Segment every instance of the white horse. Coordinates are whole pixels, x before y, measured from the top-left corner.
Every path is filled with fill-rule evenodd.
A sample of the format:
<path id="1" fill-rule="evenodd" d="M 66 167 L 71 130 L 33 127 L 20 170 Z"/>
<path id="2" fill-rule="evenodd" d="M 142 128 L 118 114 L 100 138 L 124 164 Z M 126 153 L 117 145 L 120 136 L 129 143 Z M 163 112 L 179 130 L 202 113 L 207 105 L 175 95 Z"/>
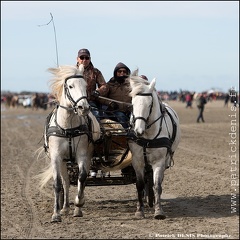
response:
<path id="1" fill-rule="evenodd" d="M 132 164 L 135 171 L 137 180 L 136 185 L 138 196 L 137 212 L 134 214 L 138 217 L 144 217 L 144 207 L 143 198 L 145 186 L 145 182 L 144 178 L 146 168 L 153 170 L 153 184 L 155 208 L 154 218 L 159 219 L 163 219 L 166 217 L 161 205 L 160 200 L 162 192 L 162 183 L 165 169 L 171 166 L 173 155 L 180 141 L 180 129 L 178 116 L 174 110 L 165 103 L 161 102 L 156 90 L 155 87 L 156 80 L 154 78 L 150 83 L 138 77 L 138 69 L 132 73 L 130 77 L 131 93 L 133 109 L 131 118 L 132 130 L 132 134 L 130 134 L 129 146 L 132 153 Z"/>
<path id="2" fill-rule="evenodd" d="M 90 111 L 90 107 L 87 100 L 86 86 L 86 82 L 83 77 L 84 66 L 80 64 L 79 69 L 74 66 L 61 66 L 58 68 L 50 68 L 47 70 L 55 76 L 51 81 L 50 79 L 52 93 L 58 102 L 57 106 L 49 116 L 48 116 L 45 128 L 45 149 L 50 155 L 51 162 L 46 170 L 41 175 L 42 179 L 40 184 L 42 188 L 53 176 L 54 184 L 53 183 L 55 199 L 54 204 L 54 211 L 52 217 L 52 222 L 57 222 L 61 221 L 61 214 L 67 214 L 69 210 L 69 177 L 66 164 L 66 161 L 76 161 L 79 167 L 78 188 L 78 193 L 75 199 L 75 205 L 74 216 L 81 217 L 83 216 L 81 208 L 84 204 L 84 190 L 93 152 L 93 142 L 100 137 L 100 128 L 96 119 Z M 63 199 L 61 199 L 62 186 L 64 194 Z"/>

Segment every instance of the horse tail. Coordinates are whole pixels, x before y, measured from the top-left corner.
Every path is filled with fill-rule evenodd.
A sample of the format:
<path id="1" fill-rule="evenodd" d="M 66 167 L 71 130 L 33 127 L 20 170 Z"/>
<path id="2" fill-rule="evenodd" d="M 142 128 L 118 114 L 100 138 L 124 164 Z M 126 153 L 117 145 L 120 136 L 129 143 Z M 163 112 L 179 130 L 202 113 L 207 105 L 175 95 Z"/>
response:
<path id="1" fill-rule="evenodd" d="M 49 164 L 41 173 L 37 175 L 37 177 L 39 180 L 39 188 L 42 189 L 43 189 L 43 188 L 53 176 L 53 172 L 52 167 L 50 162 Z"/>
<path id="2" fill-rule="evenodd" d="M 48 162 L 48 165 L 37 175 L 34 178 L 38 180 L 38 185 L 39 189 L 43 189 L 43 188 L 53 176 L 53 171 L 52 167 L 51 162 Z M 43 157 L 41 157 L 44 151 L 44 148 L 41 147 L 35 151 L 35 154 L 37 154 L 37 160 L 43 160 L 47 158 L 47 160 L 49 160 L 46 155 Z"/>

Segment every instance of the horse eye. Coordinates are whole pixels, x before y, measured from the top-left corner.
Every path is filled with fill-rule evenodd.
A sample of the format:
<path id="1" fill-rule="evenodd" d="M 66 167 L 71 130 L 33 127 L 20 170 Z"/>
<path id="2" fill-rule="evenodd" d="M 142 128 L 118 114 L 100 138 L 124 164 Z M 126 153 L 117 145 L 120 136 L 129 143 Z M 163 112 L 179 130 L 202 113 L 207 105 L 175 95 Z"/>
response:
<path id="1" fill-rule="evenodd" d="M 69 88 L 72 89 L 74 87 L 70 85 Z"/>

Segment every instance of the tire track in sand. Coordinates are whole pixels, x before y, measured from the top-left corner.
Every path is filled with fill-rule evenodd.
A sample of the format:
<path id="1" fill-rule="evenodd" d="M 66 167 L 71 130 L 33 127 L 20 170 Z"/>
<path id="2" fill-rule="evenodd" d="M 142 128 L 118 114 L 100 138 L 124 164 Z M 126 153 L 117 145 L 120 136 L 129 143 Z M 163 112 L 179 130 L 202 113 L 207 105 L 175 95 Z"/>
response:
<path id="1" fill-rule="evenodd" d="M 27 142 L 26 142 L 26 138 L 21 137 L 23 142 L 25 141 L 25 145 L 28 146 L 29 157 L 29 164 L 25 167 L 21 165 L 22 169 L 19 165 L 16 165 L 17 170 L 22 181 L 21 194 L 23 201 L 26 206 L 28 221 L 26 224 L 26 226 L 22 226 L 22 228 L 21 233 L 22 237 L 30 239 L 35 238 L 47 238 L 44 234 L 44 230 L 42 229 L 36 216 L 36 210 L 32 199 L 31 196 L 33 192 L 33 187 L 35 186 L 31 186 L 31 180 L 30 173 L 32 172 L 34 161 L 31 156 L 31 152 L 34 152 L 35 149 L 30 137 L 29 137 Z M 33 137 L 36 133 L 33 126 L 31 126 L 28 130 L 28 135 Z M 30 124 L 28 119 L 27 118 L 23 123 L 28 126 L 32 124 Z"/>
<path id="2" fill-rule="evenodd" d="M 27 183 L 26 178 L 28 177 L 25 178 L 22 171 L 19 166 L 18 164 L 16 167 L 21 179 L 22 179 L 23 183 L 22 181 L 21 198 L 22 196 L 23 201 L 27 207 L 28 219 L 29 217 L 28 223 L 26 227 L 22 227 L 21 232 L 21 236 L 22 234 L 24 238 L 30 238 L 30 234 L 32 230 L 33 226 L 34 214 L 34 210 L 33 212 L 32 205 L 30 203 L 29 198 L 28 198 L 26 193 L 27 191 Z M 27 176 L 29 175 L 28 170 L 27 175 Z"/>

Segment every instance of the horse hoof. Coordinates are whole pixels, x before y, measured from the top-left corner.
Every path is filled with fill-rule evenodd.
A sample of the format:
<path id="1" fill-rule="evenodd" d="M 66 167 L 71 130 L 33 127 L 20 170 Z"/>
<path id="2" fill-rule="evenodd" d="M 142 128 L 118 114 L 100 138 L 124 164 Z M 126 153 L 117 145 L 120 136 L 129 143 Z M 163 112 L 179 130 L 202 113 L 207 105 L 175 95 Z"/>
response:
<path id="1" fill-rule="evenodd" d="M 154 218 L 156 219 L 163 220 L 167 217 L 166 216 L 165 214 L 161 212 L 162 213 L 155 213 Z"/>
<path id="2" fill-rule="evenodd" d="M 82 212 L 79 208 L 75 208 L 73 216 L 76 217 L 83 217 L 83 213 Z"/>
<path id="3" fill-rule="evenodd" d="M 143 212 L 139 211 L 138 210 L 135 214 L 135 217 L 140 218 L 145 218 L 145 216 Z"/>
<path id="4" fill-rule="evenodd" d="M 53 223 L 56 222 L 61 222 L 62 220 L 61 219 L 61 215 L 53 215 L 52 218 L 51 222 Z"/>
<path id="5" fill-rule="evenodd" d="M 85 203 L 85 198 L 84 197 L 80 199 L 79 200 L 78 196 L 76 196 L 75 201 L 75 205 L 78 207 L 82 207 Z"/>
<path id="6" fill-rule="evenodd" d="M 69 208 L 65 208 L 61 209 L 60 213 L 62 214 L 60 215 L 68 215 L 69 211 Z"/>

